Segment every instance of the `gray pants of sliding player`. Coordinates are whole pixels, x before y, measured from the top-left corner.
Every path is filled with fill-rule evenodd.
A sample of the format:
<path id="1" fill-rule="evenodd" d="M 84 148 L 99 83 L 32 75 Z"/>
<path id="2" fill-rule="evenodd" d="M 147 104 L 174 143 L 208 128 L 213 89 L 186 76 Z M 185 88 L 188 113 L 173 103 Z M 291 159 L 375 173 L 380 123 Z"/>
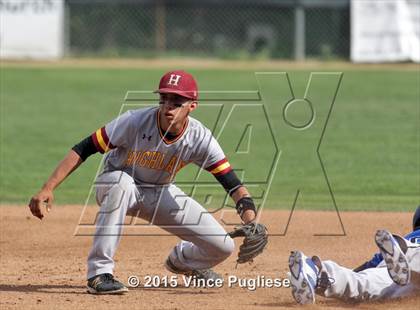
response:
<path id="1" fill-rule="evenodd" d="M 100 209 L 96 221 L 96 230 L 91 251 L 88 257 L 88 268 L 87 277 L 90 278 L 96 275 L 106 273 L 113 273 L 114 265 L 113 258 L 119 243 L 123 227 L 124 220 L 126 215 L 137 216 L 148 221 L 181 238 L 181 242 L 176 245 L 169 255 L 174 265 L 181 270 L 205 269 L 213 266 L 225 260 L 234 250 L 234 243 L 223 228 L 212 215 L 208 213 L 203 207 L 173 184 L 162 186 L 136 185 L 132 177 L 120 170 L 101 174 L 98 178 L 96 184 L 96 196 Z"/>

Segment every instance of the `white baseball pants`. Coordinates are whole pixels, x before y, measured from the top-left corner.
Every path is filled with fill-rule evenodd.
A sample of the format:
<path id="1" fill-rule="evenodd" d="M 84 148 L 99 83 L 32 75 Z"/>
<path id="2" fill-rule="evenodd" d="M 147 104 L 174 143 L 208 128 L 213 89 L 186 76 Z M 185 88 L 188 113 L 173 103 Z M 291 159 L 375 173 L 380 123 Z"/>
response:
<path id="1" fill-rule="evenodd" d="M 322 261 L 333 284 L 324 293 L 324 297 L 331 297 L 349 301 L 377 300 L 377 299 L 401 297 L 420 293 L 420 245 L 406 241 L 408 246 L 406 255 L 411 271 L 411 282 L 405 286 L 400 286 L 394 283 L 389 275 L 384 260 L 375 268 L 370 268 L 357 273 L 347 268 L 343 267 L 332 261 Z"/>

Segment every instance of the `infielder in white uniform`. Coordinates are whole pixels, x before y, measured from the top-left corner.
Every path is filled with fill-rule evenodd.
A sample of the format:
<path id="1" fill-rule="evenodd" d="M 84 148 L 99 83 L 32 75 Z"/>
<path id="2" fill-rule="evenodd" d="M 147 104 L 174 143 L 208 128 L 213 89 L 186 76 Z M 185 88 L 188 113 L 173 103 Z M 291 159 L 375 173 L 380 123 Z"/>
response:
<path id="1" fill-rule="evenodd" d="M 344 301 L 361 302 L 361 301 L 400 297 L 419 294 L 420 290 L 420 205 L 413 216 L 413 231 L 403 238 L 392 234 L 385 230 L 378 230 L 375 236 L 375 241 L 380 251 L 371 260 L 352 270 L 342 266 L 332 261 L 323 261 L 317 256 L 307 257 L 300 251 L 293 251 L 289 258 L 290 277 L 293 297 L 300 304 L 315 303 L 315 294 L 327 297 L 336 298 Z"/>
<path id="2" fill-rule="evenodd" d="M 126 287 L 113 277 L 114 262 L 113 258 L 119 243 L 125 216 L 130 215 L 138 216 L 164 228 L 182 239 L 169 254 L 165 264 L 166 268 L 172 272 L 185 274 L 207 279 L 215 279 L 221 277 L 210 269 L 226 259 L 234 250 L 234 242 L 219 223 L 198 203 L 173 184 L 176 173 L 187 164 L 193 163 L 212 173 L 230 195 L 236 204 L 238 213 L 245 224 L 252 222 L 256 216 L 256 209 L 250 194 L 237 177 L 218 143 L 207 128 L 197 120 L 188 115 L 197 108 L 198 90 L 194 78 L 185 71 L 171 71 L 162 77 L 157 91 L 160 95 L 160 106 L 130 111 L 123 114 L 89 136 L 74 147 L 58 166 L 38 194 L 31 198 L 29 206 L 33 215 L 41 219 L 43 215 L 41 204 L 46 202 L 48 212 L 53 200 L 53 190 L 89 156 L 97 152 L 106 153 L 103 170 L 96 180 L 96 196 L 100 209 L 97 218 L 93 245 L 88 257 L 88 292 L 100 294 L 122 293 L 127 291 Z M 262 247 L 254 256 L 261 252 L 266 243 L 266 236 Z"/>

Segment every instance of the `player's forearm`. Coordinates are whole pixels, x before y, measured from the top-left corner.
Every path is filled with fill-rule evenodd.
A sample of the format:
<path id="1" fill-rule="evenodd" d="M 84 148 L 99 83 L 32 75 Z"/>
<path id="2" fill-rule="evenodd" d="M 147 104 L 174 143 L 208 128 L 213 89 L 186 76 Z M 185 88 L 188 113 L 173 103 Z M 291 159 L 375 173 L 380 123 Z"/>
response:
<path id="1" fill-rule="evenodd" d="M 83 162 L 79 155 L 75 151 L 71 150 L 66 156 L 58 165 L 47 181 L 43 186 L 43 189 L 53 190 L 69 175 Z"/>
<path id="2" fill-rule="evenodd" d="M 238 178 L 233 170 L 226 173 L 221 175 L 215 176 L 219 182 L 229 194 L 232 198 L 235 203 L 237 211 L 243 221 L 246 223 L 252 222 L 256 217 L 256 209 L 253 201 L 250 194 L 245 186 L 243 186 L 241 182 Z"/>
<path id="3" fill-rule="evenodd" d="M 249 192 L 245 186 L 242 186 L 233 192 L 231 196 L 235 203 L 237 205 L 239 201 L 243 198 L 249 197 L 250 198 L 251 196 Z M 256 217 L 256 211 L 254 210 L 248 209 L 243 212 L 241 216 L 241 219 L 246 223 L 252 222 Z"/>
<path id="4" fill-rule="evenodd" d="M 236 204 L 237 204 L 239 200 L 245 197 L 252 197 L 245 186 L 241 186 L 233 192 L 231 196 L 235 203 Z"/>

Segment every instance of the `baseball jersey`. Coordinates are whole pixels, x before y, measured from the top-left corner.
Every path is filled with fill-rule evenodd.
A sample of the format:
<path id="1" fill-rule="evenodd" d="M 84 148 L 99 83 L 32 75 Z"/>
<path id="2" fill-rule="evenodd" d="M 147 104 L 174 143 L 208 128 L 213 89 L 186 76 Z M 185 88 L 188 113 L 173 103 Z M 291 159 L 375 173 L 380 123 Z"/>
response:
<path id="1" fill-rule="evenodd" d="M 175 139 L 168 140 L 159 123 L 159 108 L 152 107 L 138 110 L 129 110 L 92 134 L 92 138 L 98 151 L 107 154 L 104 161 L 104 172 L 121 170 L 132 176 L 137 183 L 147 183 L 161 185 L 171 183 L 180 169 L 188 164 L 193 163 L 217 176 L 225 174 L 232 170 L 221 147 L 210 131 L 201 122 L 189 116 L 181 132 Z"/>

